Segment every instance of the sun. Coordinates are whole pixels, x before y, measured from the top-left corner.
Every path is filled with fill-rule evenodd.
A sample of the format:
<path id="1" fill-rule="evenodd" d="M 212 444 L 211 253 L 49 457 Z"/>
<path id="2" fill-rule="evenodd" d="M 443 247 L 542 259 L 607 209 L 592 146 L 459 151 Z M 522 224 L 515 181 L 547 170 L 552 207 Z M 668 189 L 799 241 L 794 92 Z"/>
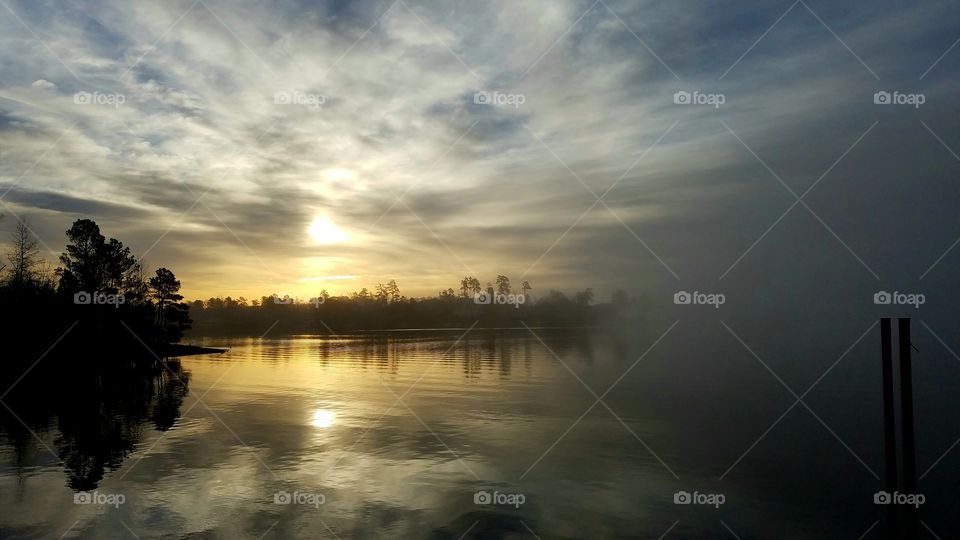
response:
<path id="1" fill-rule="evenodd" d="M 327 218 L 323 217 L 317 217 L 312 221 L 307 230 L 310 237 L 316 244 L 325 245 L 338 243 L 347 239 L 347 235 L 339 228 Z"/>

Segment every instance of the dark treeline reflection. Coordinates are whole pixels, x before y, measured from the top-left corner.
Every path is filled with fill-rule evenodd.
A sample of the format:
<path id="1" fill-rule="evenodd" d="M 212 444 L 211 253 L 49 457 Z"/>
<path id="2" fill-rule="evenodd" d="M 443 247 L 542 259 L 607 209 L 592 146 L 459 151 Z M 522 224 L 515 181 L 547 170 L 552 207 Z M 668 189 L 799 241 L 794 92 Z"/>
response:
<path id="1" fill-rule="evenodd" d="M 535 330 L 536 338 L 527 328 L 513 329 L 474 329 L 468 332 L 461 329 L 418 331 L 379 331 L 337 335 L 333 337 L 319 337 L 308 335 L 265 341 L 255 338 L 228 340 L 225 344 L 243 347 L 249 356 L 259 361 L 275 363 L 286 363 L 304 358 L 317 360 L 323 364 L 347 362 L 353 367 L 362 370 L 368 369 L 396 374 L 402 372 L 405 365 L 414 365 L 423 358 L 437 358 L 440 363 L 459 367 L 468 379 L 495 372 L 505 378 L 510 377 L 514 369 L 529 371 L 533 359 L 547 347 L 560 358 L 571 357 L 587 366 L 595 363 L 597 339 L 615 352 L 618 364 L 634 360 L 648 343 L 643 341 L 644 331 L 633 329 L 557 329 L 543 328 Z M 284 351 L 278 354 L 277 342 Z"/>
<path id="2" fill-rule="evenodd" d="M 62 461 L 68 487 L 78 491 L 95 490 L 107 470 L 115 470 L 142 439 L 145 430 L 167 431 L 172 428 L 179 417 L 182 403 L 188 391 L 189 375 L 175 359 L 150 364 L 142 362 L 125 365 L 75 367 L 64 372 L 61 367 L 67 361 L 80 362 L 86 358 L 79 355 L 71 358 L 47 357 L 18 382 L 5 375 L 0 381 L 9 391 L 3 398 L 4 407 L 0 409 L 0 434 L 15 450 L 18 470 L 41 463 Z"/>

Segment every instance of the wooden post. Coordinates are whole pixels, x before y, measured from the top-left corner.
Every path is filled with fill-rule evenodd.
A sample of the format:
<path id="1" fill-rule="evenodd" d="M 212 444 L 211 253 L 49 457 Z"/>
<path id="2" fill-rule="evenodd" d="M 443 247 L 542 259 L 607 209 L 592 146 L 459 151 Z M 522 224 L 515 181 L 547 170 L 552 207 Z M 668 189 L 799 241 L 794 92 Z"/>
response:
<path id="1" fill-rule="evenodd" d="M 881 342 L 883 398 L 885 463 L 886 467 L 885 492 L 892 494 L 898 490 L 897 479 L 897 465 L 893 371 L 891 318 L 881 318 Z M 887 537 L 891 540 L 897 540 L 899 536 L 899 524 L 897 506 L 890 503 L 887 507 Z"/>
<path id="2" fill-rule="evenodd" d="M 899 318 L 899 348 L 901 399 L 902 432 L 903 444 L 903 484 L 905 493 L 913 495 L 918 493 L 917 486 L 914 429 L 912 382 L 910 329 L 910 318 Z M 905 538 L 909 540 L 917 538 L 919 524 L 916 507 L 906 504 Z"/>

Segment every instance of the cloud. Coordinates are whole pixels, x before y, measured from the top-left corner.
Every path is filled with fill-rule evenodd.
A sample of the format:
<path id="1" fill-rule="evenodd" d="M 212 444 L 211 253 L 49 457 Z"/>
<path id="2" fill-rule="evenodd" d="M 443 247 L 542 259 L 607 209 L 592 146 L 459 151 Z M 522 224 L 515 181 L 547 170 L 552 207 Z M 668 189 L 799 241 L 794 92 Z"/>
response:
<path id="1" fill-rule="evenodd" d="M 906 7 L 887 2 L 858 7 L 855 13 L 826 4 L 808 3 L 825 24 L 799 4 L 765 35 L 787 6 L 773 1 L 719 11 L 709 6 L 617 1 L 600 4 L 572 1 L 498 2 L 454 6 L 433 2 L 388 5 L 371 2 L 204 3 L 137 4 L 97 1 L 64 11 L 44 2 L 10 5 L 45 45 L 12 17 L 0 22 L 6 44 L 0 65 L 9 76 L 0 87 L 1 184 L 19 183 L 6 200 L 18 211 L 109 220 L 111 233 L 179 273 L 188 294 L 268 294 L 274 287 L 298 292 L 306 276 L 357 275 L 346 287 L 395 277 L 410 295 L 453 286 L 464 273 L 527 275 L 536 287 L 654 290 L 675 287 L 675 277 L 716 280 L 795 200 L 786 188 L 802 194 L 875 122 L 880 125 L 809 193 L 809 204 L 848 246 L 884 274 L 891 270 L 864 226 L 907 174 L 939 187 L 912 194 L 913 206 L 928 205 L 952 227 L 941 192 L 955 169 L 949 154 L 918 122 L 922 118 L 949 146 L 960 148 L 955 128 L 937 119 L 948 117 L 958 56 L 946 56 L 921 82 L 918 77 L 952 44 L 945 21 L 956 8 L 946 1 Z M 927 93 L 924 109 L 877 108 L 870 97 L 883 88 Z M 317 216 L 326 216 L 352 240 L 336 246 L 312 246 L 306 229 Z M 757 246 L 805 241 L 805 234 L 826 232 L 809 213 L 809 227 L 775 229 Z M 721 108 L 676 105 L 672 98 L 678 90 L 725 95 Z M 950 245 L 950 235 L 937 233 L 913 248 L 924 267 Z M 873 279 L 828 232 L 851 279 Z M 474 103 L 477 91 L 515 97 L 511 105 Z M 759 252 L 748 254 L 728 279 L 746 278 Z M 117 99 L 78 105 L 73 96 L 80 91 Z M 884 234 L 908 242 L 896 228 L 881 223 Z M 898 219 L 908 219 L 909 208 L 888 208 Z M 61 236 L 43 240 L 62 247 Z"/>
<path id="2" fill-rule="evenodd" d="M 31 87 L 36 88 L 47 90 L 52 90 L 56 88 L 55 84 L 49 81 L 42 79 L 38 79 L 31 84 Z"/>

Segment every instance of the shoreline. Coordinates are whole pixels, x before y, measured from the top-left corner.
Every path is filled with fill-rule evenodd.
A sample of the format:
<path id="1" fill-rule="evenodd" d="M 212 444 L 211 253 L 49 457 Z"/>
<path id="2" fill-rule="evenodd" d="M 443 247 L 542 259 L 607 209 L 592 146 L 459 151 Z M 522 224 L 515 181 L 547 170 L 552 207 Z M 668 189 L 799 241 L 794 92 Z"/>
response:
<path id="1" fill-rule="evenodd" d="M 230 348 L 205 347 L 193 345 L 173 344 L 168 343 L 160 346 L 154 352 L 162 358 L 200 355 L 209 354 L 222 354 L 228 351 Z"/>

